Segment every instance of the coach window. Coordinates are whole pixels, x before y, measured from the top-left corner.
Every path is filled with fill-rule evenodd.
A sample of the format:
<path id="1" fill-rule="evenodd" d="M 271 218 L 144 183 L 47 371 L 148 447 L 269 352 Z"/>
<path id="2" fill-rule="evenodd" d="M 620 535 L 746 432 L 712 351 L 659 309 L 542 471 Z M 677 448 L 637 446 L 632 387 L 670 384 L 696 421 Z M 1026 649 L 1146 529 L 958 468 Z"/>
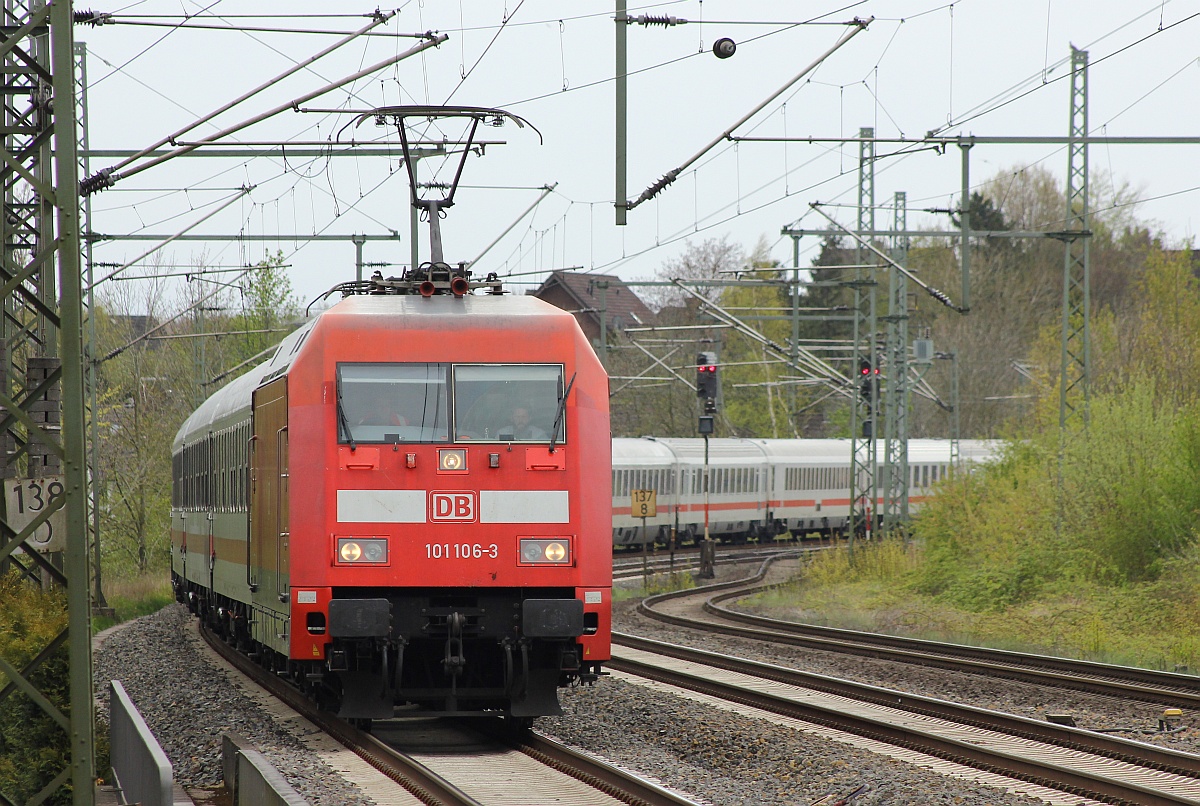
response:
<path id="1" fill-rule="evenodd" d="M 403 364 L 347 364 L 338 364 L 338 441 L 364 443 L 426 442 L 447 441 L 449 432 L 449 410 L 447 388 L 447 365 L 431 363 Z"/>
<path id="2" fill-rule="evenodd" d="M 557 420 L 557 442 L 565 441 L 565 417 L 558 418 L 559 405 L 564 391 L 562 365 L 459 365 L 454 367 L 455 439 L 503 442 L 548 442 Z"/>

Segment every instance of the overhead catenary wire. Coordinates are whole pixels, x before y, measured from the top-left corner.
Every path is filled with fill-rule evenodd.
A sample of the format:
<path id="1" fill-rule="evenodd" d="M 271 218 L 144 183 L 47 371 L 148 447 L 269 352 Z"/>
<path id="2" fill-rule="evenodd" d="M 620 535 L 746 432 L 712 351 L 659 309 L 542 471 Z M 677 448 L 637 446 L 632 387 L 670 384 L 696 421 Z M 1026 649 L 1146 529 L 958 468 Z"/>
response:
<path id="1" fill-rule="evenodd" d="M 119 66 L 114 66 L 113 72 L 93 82 L 93 86 L 97 85 L 113 75 L 119 73 L 124 73 L 125 68 L 141 57 L 181 29 L 181 25 L 177 24 L 156 40 L 128 59 Z M 199 16 L 213 7 L 219 4 L 222 0 L 215 0 L 198 11 L 195 16 Z"/>
<path id="2" fill-rule="evenodd" d="M 731 217 L 723 216 L 719 212 L 717 216 L 709 215 L 707 218 L 707 222 L 704 222 L 704 218 L 700 218 L 702 222 L 714 225 L 716 225 L 716 227 L 720 227 L 721 224 L 727 225 L 726 222 L 731 221 Z M 666 213 L 667 208 L 664 202 L 664 218 L 662 218 L 662 222 L 664 222 L 664 233 L 661 240 L 662 245 L 668 242 L 672 242 L 667 240 L 667 235 L 670 234 L 670 230 L 673 229 L 672 225 L 667 225 L 668 219 Z M 347 192 L 349 192 L 349 188 L 334 184 L 336 185 L 334 187 L 337 192 L 338 196 L 342 196 L 344 200 L 352 200 L 353 197 L 347 196 Z M 628 257 L 634 257 L 635 254 L 646 254 L 646 252 L 637 252 L 638 247 L 637 242 L 638 241 L 630 240 L 630 252 Z M 749 204 L 745 204 L 745 199 L 743 199 L 744 210 L 757 210 L 763 208 L 760 206 L 755 206 L 753 201 Z M 581 230 L 577 228 L 577 225 L 575 219 L 572 219 L 571 224 L 572 231 L 572 235 L 577 235 Z M 318 213 L 319 211 L 320 202 L 319 199 L 319 193 L 324 190 L 324 185 L 318 186 L 318 190 L 313 192 L 318 194 Z M 545 203 L 542 205 L 542 209 L 539 213 L 539 217 L 541 217 L 542 213 L 546 210 L 549 205 Z M 744 195 L 749 198 L 755 196 L 754 191 L 747 190 L 749 191 Z M 760 194 L 760 199 L 766 199 L 770 194 L 769 192 Z M 493 49 L 493 53 L 491 55 L 492 60 L 496 59 L 497 53 L 497 49 Z M 718 150 L 714 150 L 707 158 L 711 158 L 717 154 L 718 154 Z M 493 248 L 493 251 L 489 254 L 496 254 L 500 251 L 502 251 L 502 249 Z M 571 251 L 575 251 L 576 243 L 570 243 Z M 697 166 L 692 166 L 690 170 L 695 170 L 701 166 L 698 163 Z M 959 101 L 959 106 L 966 106 L 962 101 L 961 97 Z M 704 211 L 702 206 L 699 214 L 704 217 Z M 605 257 L 600 256 L 601 263 L 605 262 Z M 635 263 L 625 264 L 631 267 L 636 265 L 636 260 Z M 258 226 L 258 217 L 254 221 L 254 225 Z M 298 186 L 298 190 L 295 191 L 302 194 L 302 192 Z M 792 193 L 796 192 L 796 188 L 792 187 Z M 704 227 L 704 229 L 712 230 L 712 227 Z M 510 239 L 515 239 L 516 236 L 511 236 L 510 234 Z M 692 230 L 690 234 L 694 234 L 696 230 Z M 867 37 L 863 37 L 863 42 L 865 42 Z M 594 259 L 593 261 L 589 261 L 589 263 L 595 263 Z M 944 11 L 941 12 L 944 19 Z M 514 26 L 518 23 L 514 20 Z M 533 4 L 527 4 L 527 8 L 528 7 Z M 575 76 L 572 76 L 572 80 L 576 78 Z M 917 15 L 915 14 L 909 18 L 911 18 Z M 553 22 L 553 20 L 548 20 L 548 22 Z M 361 208 L 365 210 L 365 205 Z M 145 215 L 145 211 L 143 209 L 143 215 Z M 467 65 L 471 64 L 468 60 Z M 877 24 L 871 27 L 875 28 Z M 305 200 L 305 205 L 307 204 L 307 200 Z M 515 263 L 510 265 L 519 265 Z M 478 49 L 476 49 L 476 53 L 478 53 Z M 317 165 L 317 169 L 321 168 Z M 721 219 L 720 223 L 717 219 Z M 513 7 L 510 4 L 509 8 Z M 480 42 L 480 45 L 485 42 Z M 961 11 L 959 15 L 961 18 Z M 856 46 L 856 53 L 858 49 Z M 344 211 L 344 204 L 342 208 Z M 480 71 L 476 71 L 477 74 Z M 917 128 L 915 125 L 913 128 Z M 546 236 L 548 240 L 548 235 L 546 235 Z M 483 240 L 488 240 L 486 239 L 480 239 Z M 472 55 L 471 53 L 467 55 Z M 936 122 L 941 122 L 940 120 Z M 258 194 L 256 194 L 257 199 Z M 286 178 L 283 179 L 286 181 Z M 302 212 L 302 205 L 301 210 Z M 941 19 L 940 22 L 941 25 Z M 961 96 L 961 90 L 960 93 Z M 731 209 L 732 212 L 732 206 Z M 675 242 L 679 241 L 674 241 Z"/>
<path id="3" fill-rule="evenodd" d="M 352 32 L 338 30 L 232 25 L 221 25 L 197 23 L 190 21 L 178 24 L 163 22 L 127 20 L 112 16 L 109 20 L 113 24 L 143 27 L 175 27 L 190 30 L 205 30 L 231 32 L 275 33 L 284 34 L 335 35 L 346 35 Z M 417 33 L 394 32 L 396 33 L 359 33 L 358 35 L 373 37 L 400 38 L 414 38 L 422 35 Z M 387 12 L 393 16 L 396 12 Z M 228 15 L 221 15 L 222 19 Z"/>
<path id="4" fill-rule="evenodd" d="M 467 264 L 473 266 L 483 257 L 542 202 L 557 186 L 557 182 L 543 186 L 542 192 L 534 202 L 530 204 L 528 208 L 513 220 L 509 226 L 502 232 L 477 255 L 477 256 Z"/>
<path id="5" fill-rule="evenodd" d="M 461 75 L 461 79 L 450 92 L 442 104 L 447 104 L 479 65 L 496 42 L 499 37 L 505 30 L 524 4 L 525 0 L 519 0 L 511 14 L 506 13 L 503 22 L 476 61 L 469 70 L 465 70 Z"/>
<path id="6" fill-rule="evenodd" d="M 593 270 L 611 269 L 615 266 L 623 265 L 640 256 L 670 243 L 678 242 L 699 231 L 709 230 L 732 221 L 737 215 L 714 218 L 717 210 L 700 220 L 706 221 L 710 223 L 698 223 L 695 227 L 678 229 L 676 234 L 655 241 L 654 245 L 631 253 L 624 253 L 618 257 L 598 265 L 593 265 Z M 1030 95 L 1033 90 L 1028 90 L 1015 98 L 1011 97 L 1001 101 L 994 100 L 994 106 L 983 108 L 977 106 L 967 112 L 971 114 L 970 118 L 962 118 L 937 128 L 931 132 L 945 131 L 951 125 L 960 125 L 964 122 L 981 116 L 1004 106 L 1020 97 Z M 1154 36 L 1179 24 L 1186 22 L 1194 17 L 1200 16 L 1200 14 L 1191 14 L 1193 15 L 1166 26 L 1162 29 L 1119 48 L 1113 53 L 1107 54 L 1101 59 L 1092 62 L 1093 65 L 1140 44 L 1144 43 Z M 813 182 L 806 190 L 814 190 L 830 181 L 833 181 L 853 172 L 853 170 L 841 170 L 841 172 L 821 181 Z M 785 200 L 789 196 L 794 196 L 794 192 L 765 201 L 761 204 L 750 208 L 749 211 L 757 211 Z M 880 155 L 883 156 L 906 156 L 926 147 L 921 145 L 908 145 L 907 148 L 903 148 L 892 155 Z M 747 195 L 749 196 L 761 191 L 764 186 L 760 186 Z M 721 208 L 726 210 L 731 209 L 734 205 L 732 201 Z M 936 11 L 940 11 L 949 6 L 939 6 Z M 796 172 L 794 168 L 787 174 Z M 1138 204 L 1138 200 L 1134 202 L 1129 204 Z M 1190 191 L 1180 191 L 1185 193 Z"/>
<path id="7" fill-rule="evenodd" d="M 653 198 L 674 181 L 685 170 L 722 142 L 727 140 L 734 131 L 769 105 L 801 79 L 822 64 L 825 60 L 867 27 L 874 18 L 863 20 L 856 18 L 848 24 L 850 28 L 833 45 L 783 86 L 760 103 L 693 156 L 651 185 L 635 200 L 631 202 L 617 199 L 617 203 L 622 204 L 630 210 Z"/>
<path id="8" fill-rule="evenodd" d="M 930 296 L 944 305 L 959 313 L 966 314 L 970 309 L 954 304 L 947 294 L 927 284 L 913 273 L 893 260 L 868 240 L 863 238 L 857 233 L 843 225 L 821 209 L 822 205 L 818 203 L 813 203 L 809 206 L 828 220 L 835 226 L 851 237 L 864 248 L 868 249 L 894 269 L 922 289 Z"/>
<path id="9" fill-rule="evenodd" d="M 718 321 L 731 326 L 738 332 L 758 343 L 764 351 L 773 355 L 786 365 L 810 377 L 845 396 L 850 396 L 851 392 L 847 389 L 845 376 L 838 372 L 833 366 L 823 359 L 794 344 L 795 357 L 791 356 L 784 347 L 776 343 L 754 328 L 746 324 L 717 304 L 688 286 L 684 280 L 674 280 L 675 285 L 700 302 L 700 308 Z"/>
<path id="10" fill-rule="evenodd" d="M 118 356 L 172 324 L 186 314 L 192 312 L 205 303 L 224 293 L 225 289 L 217 286 L 211 293 L 200 298 L 173 316 L 141 334 L 125 344 L 115 348 L 100 358 L 94 359 L 93 363 L 97 365 L 102 364 Z"/>
<path id="11" fill-rule="evenodd" d="M 444 34 L 428 34 L 429 38 L 399 54 L 391 56 L 377 63 L 303 95 L 244 121 L 208 136 L 193 144 L 176 148 L 168 153 L 136 165 L 118 173 L 112 168 L 106 168 L 81 182 L 81 194 L 86 195 L 109 186 L 119 180 L 126 178 L 178 156 L 194 151 L 200 144 L 215 141 L 270 118 L 284 111 L 293 110 L 302 103 L 369 75 L 411 56 L 437 46 L 448 40 L 448 36 Z"/>
<path id="12" fill-rule="evenodd" d="M 386 23 L 396 15 L 395 11 L 383 13 L 377 11 L 371 22 L 359 29 L 305 60 L 298 62 L 289 69 L 209 113 L 116 164 L 112 167 L 112 171 L 119 171 L 158 148 L 168 144 L 174 144 L 178 138 L 278 83 L 337 50 L 343 46 L 376 27 Z"/>
<path id="13" fill-rule="evenodd" d="M 215 208 L 183 229 L 147 250 L 132 260 L 127 262 L 104 277 L 93 282 L 90 287 L 93 288 L 105 282 L 113 279 L 122 272 L 136 264 L 150 255 L 160 250 L 191 230 L 210 219 L 250 193 L 255 188 L 251 187 L 245 187 Z"/>
<path id="14" fill-rule="evenodd" d="M 736 218 L 737 214 L 714 220 L 715 212 L 705 217 L 711 222 L 705 225 L 698 224 L 691 229 L 682 229 L 676 232 L 674 236 L 663 239 L 658 239 L 654 245 L 630 254 L 624 254 L 620 257 L 594 267 L 594 270 L 607 268 L 622 265 L 639 256 L 643 255 L 669 243 L 674 243 L 687 237 L 695 232 L 709 230 L 726 223 Z M 924 149 L 926 146 L 918 145 L 919 140 L 891 154 L 879 155 L 877 159 L 889 156 L 898 156 L 905 157 Z M 987 113 L 993 109 L 999 108 L 1016 99 L 1017 98 L 1009 98 L 990 107 L 983 105 L 978 105 L 967 112 L 976 113 L 973 117 L 980 116 Z M 811 190 L 849 174 L 853 173 L 853 169 L 848 170 L 842 170 L 827 179 L 812 183 L 807 190 Z M 1150 38 L 1147 36 L 1123 47 L 1093 62 L 1095 64 L 1145 41 Z M 785 200 L 792 193 L 765 202 L 750 209 L 751 213 Z M 953 124 L 959 124 L 973 118 L 963 118 L 933 130 L 933 132 L 943 131 Z M 1127 27 L 1129 23 L 1125 23 L 1092 43 L 1098 42 Z M 1192 17 L 1187 17 L 1154 33 L 1158 33 L 1186 21 Z M 1032 90 L 1022 93 L 1019 97 L 1023 97 L 1042 87 L 1040 85 Z M 940 11 L 948 8 L 954 4 L 947 4 L 932 11 Z M 753 195 L 763 189 L 765 185 L 753 190 L 749 195 Z M 720 209 L 728 209 L 735 206 L 732 202 Z M 911 18 L 918 15 L 910 15 Z M 993 98 L 994 103 L 997 98 Z"/>

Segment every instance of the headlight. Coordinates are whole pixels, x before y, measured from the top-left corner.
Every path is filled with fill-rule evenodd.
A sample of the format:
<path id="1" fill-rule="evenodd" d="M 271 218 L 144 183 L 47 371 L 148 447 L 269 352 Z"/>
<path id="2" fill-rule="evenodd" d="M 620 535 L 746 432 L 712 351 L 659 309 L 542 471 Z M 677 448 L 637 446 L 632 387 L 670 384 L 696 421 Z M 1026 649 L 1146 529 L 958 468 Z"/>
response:
<path id="1" fill-rule="evenodd" d="M 454 473 L 463 473 L 467 471 L 466 454 L 466 449 L 439 449 L 438 454 L 438 469 L 441 472 Z"/>
<path id="2" fill-rule="evenodd" d="M 567 565 L 571 564 L 570 543 L 570 538 L 521 538 L 519 544 L 520 563 L 525 564 L 540 564 Z"/>
<path id="3" fill-rule="evenodd" d="M 379 564 L 387 562 L 387 538 L 337 538 L 337 559 L 340 563 L 355 564 Z"/>

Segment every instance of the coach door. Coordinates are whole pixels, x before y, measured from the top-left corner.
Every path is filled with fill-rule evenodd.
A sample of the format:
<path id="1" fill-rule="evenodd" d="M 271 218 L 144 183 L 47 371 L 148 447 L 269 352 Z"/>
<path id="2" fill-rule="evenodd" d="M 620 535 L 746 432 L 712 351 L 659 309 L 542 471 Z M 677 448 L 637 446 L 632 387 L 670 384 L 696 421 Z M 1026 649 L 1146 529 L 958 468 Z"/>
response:
<path id="1" fill-rule="evenodd" d="M 278 601 L 286 601 L 288 592 L 288 449 L 286 376 L 275 380 L 256 390 L 253 397 L 252 486 L 251 497 L 250 550 L 251 563 L 255 568 L 253 581 L 257 586 L 258 599 L 263 602 L 278 597 Z"/>

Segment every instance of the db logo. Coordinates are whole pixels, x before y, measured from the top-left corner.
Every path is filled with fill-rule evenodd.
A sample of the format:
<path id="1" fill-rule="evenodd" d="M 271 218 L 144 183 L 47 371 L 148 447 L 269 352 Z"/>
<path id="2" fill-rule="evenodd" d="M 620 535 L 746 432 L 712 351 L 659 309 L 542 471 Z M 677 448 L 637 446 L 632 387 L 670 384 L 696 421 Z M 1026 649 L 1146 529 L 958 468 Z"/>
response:
<path id="1" fill-rule="evenodd" d="M 436 522 L 472 522 L 476 520 L 476 512 L 477 492 L 443 492 L 435 491 L 430 493 L 430 520 Z"/>

